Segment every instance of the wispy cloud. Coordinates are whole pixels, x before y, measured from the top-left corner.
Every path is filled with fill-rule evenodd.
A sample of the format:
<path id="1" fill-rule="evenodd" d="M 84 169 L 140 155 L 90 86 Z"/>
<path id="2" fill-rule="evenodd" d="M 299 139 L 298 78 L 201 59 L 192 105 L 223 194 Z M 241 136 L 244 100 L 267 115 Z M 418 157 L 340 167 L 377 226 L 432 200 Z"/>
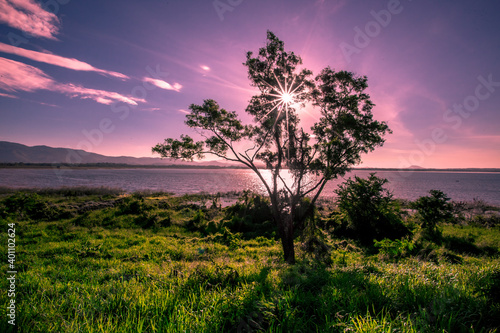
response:
<path id="1" fill-rule="evenodd" d="M 55 35 L 57 35 L 59 30 L 59 19 L 55 14 L 43 9 L 41 5 L 33 0 L 0 0 L 0 22 L 4 23 L 12 27 L 23 31 L 33 36 L 51 39 L 56 39 Z"/>
<path id="2" fill-rule="evenodd" d="M 150 83 L 162 89 L 169 90 L 173 90 L 178 92 L 182 89 L 182 85 L 178 83 L 175 83 L 172 85 L 169 83 L 165 81 L 157 79 L 154 79 L 149 77 L 145 77 L 143 80 L 146 82 Z"/>
<path id="3" fill-rule="evenodd" d="M 39 90 L 46 90 L 59 92 L 71 97 L 78 97 L 82 99 L 91 99 L 99 103 L 108 105 L 117 102 L 123 102 L 132 105 L 136 105 L 140 102 L 144 103 L 145 99 L 136 98 L 131 96 L 127 96 L 114 92 L 92 89 L 73 84 L 65 84 L 57 82 L 38 68 L 16 61 L 0 57 L 0 89 L 10 92 L 21 91 L 26 91 L 31 92 Z"/>
<path id="4" fill-rule="evenodd" d="M 0 93 L 0 96 L 9 98 L 13 98 L 17 99 L 18 97 L 13 95 L 2 93 Z"/>
<path id="5" fill-rule="evenodd" d="M 41 62 L 74 70 L 79 71 L 91 71 L 115 77 L 122 79 L 128 79 L 129 77 L 123 74 L 117 72 L 109 71 L 97 68 L 87 63 L 78 60 L 73 58 L 68 58 L 52 54 L 28 50 L 14 46 L 6 44 L 0 42 L 0 52 L 3 52 L 20 56 L 36 61 Z"/>
<path id="6" fill-rule="evenodd" d="M 99 103 L 109 105 L 115 102 L 123 102 L 132 105 L 138 105 L 138 101 L 139 102 L 145 103 L 145 100 L 129 96 L 125 96 L 115 92 L 106 91 L 87 88 L 78 85 L 70 84 L 57 84 L 55 90 L 66 94 L 72 97 L 79 97 L 83 99 L 91 99 Z"/>
<path id="7" fill-rule="evenodd" d="M 21 91 L 26 91 L 31 92 L 43 89 L 49 89 L 54 83 L 53 79 L 48 76 L 41 70 L 35 67 L 31 66 L 12 60 L 0 57 L 0 89 L 10 92 Z"/>

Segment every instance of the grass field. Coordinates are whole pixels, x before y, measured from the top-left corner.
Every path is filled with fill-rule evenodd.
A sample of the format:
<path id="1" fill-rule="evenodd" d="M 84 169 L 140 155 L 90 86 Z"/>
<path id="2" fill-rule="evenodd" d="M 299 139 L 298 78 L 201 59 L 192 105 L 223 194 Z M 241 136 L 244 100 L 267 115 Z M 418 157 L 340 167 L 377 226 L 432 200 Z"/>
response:
<path id="1" fill-rule="evenodd" d="M 8 271 L 7 243 L 9 226 L 14 226 L 16 243 L 15 326 L 19 332 L 447 332 L 500 332 L 500 226 L 469 222 L 443 226 L 442 244 L 425 244 L 402 255 L 394 256 L 361 247 L 354 241 L 329 237 L 328 266 L 303 249 L 301 238 L 297 238 L 298 263 L 292 267 L 283 263 L 282 250 L 269 221 L 262 221 L 266 215 L 264 202 L 242 198 L 238 204 L 223 209 L 216 198 L 204 195 L 176 197 L 163 193 L 126 195 L 114 190 L 67 189 L 59 191 L 4 193 L 0 198 L 0 212 L 3 273 Z M 2 318 L 0 332 L 15 332 L 8 322 L 7 307 L 12 298 L 2 291 L 0 298 Z M 9 290 L 10 282 L 2 277 L 0 286 L 3 291 Z M 257 224 L 252 218 L 264 217 Z"/>

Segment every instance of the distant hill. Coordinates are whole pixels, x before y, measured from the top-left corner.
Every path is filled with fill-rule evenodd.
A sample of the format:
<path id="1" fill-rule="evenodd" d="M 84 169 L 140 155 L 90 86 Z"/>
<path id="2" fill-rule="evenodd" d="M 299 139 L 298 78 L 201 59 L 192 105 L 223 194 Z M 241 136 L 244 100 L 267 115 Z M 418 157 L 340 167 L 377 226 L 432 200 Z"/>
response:
<path id="1" fill-rule="evenodd" d="M 227 166 L 227 164 L 218 162 L 185 162 L 178 160 L 172 160 L 150 157 L 138 158 L 125 156 L 115 157 L 108 156 L 87 152 L 83 150 L 79 150 L 66 148 L 55 148 L 42 145 L 40 146 L 28 146 L 12 142 L 0 141 L 0 163 L 14 163 L 37 164 L 37 163 L 50 164 L 116 164 L 161 166 L 176 165 L 219 166 Z"/>
<path id="2" fill-rule="evenodd" d="M 187 162 L 179 160 L 164 159 L 153 157 L 147 157 L 139 158 L 126 156 L 112 157 L 69 148 L 55 148 L 42 145 L 38 146 L 27 146 L 22 144 L 3 141 L 0 141 L 0 161 L 1 167 L 44 167 L 58 165 L 74 164 L 79 164 L 83 167 L 126 167 L 130 166 L 155 167 L 178 167 L 176 166 L 191 168 L 218 168 L 222 167 L 237 168 L 244 168 L 241 164 L 229 163 L 214 161 L 203 161 Z M 354 170 L 371 170 L 376 171 L 380 170 L 393 171 L 403 170 L 412 171 L 449 171 L 472 172 L 482 171 L 485 172 L 500 172 L 498 168 L 472 168 L 428 169 L 413 165 L 408 168 L 382 168 L 364 167 L 354 168 Z M 258 163 L 258 167 L 264 167 L 264 166 Z"/>

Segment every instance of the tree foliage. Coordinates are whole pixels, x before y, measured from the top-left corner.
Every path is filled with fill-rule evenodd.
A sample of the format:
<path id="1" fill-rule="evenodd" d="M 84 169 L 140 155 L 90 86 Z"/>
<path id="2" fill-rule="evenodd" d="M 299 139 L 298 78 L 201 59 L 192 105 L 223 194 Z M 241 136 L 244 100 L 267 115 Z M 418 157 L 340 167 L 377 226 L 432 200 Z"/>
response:
<path id="1" fill-rule="evenodd" d="M 197 130 L 204 139 L 199 142 L 184 134 L 180 139 L 168 139 L 152 148 L 163 157 L 190 160 L 211 154 L 229 161 L 240 163 L 254 171 L 265 187 L 270 200 L 274 219 L 281 237 L 285 258 L 288 263 L 293 263 L 295 259 L 293 243 L 294 230 L 299 229 L 310 212 L 325 185 L 328 181 L 344 174 L 354 165 L 360 162 L 362 154 L 369 152 L 384 142 L 383 135 L 390 131 L 386 123 L 373 120 L 372 109 L 374 105 L 366 91 L 368 78 L 345 71 L 336 71 L 328 67 L 315 77 L 311 71 L 301 67 L 302 59 L 293 52 L 285 51 L 284 43 L 268 30 L 266 44 L 255 56 L 253 52 L 247 52 L 245 64 L 250 82 L 260 93 L 252 97 L 245 111 L 254 118 L 253 124 L 243 124 L 235 112 L 222 109 L 215 100 L 207 99 L 200 105 L 192 104 L 186 122 L 187 126 Z M 312 107 L 320 110 L 319 120 L 309 129 L 301 127 L 298 111 L 306 107 Z M 306 195 L 310 197 L 310 208 L 297 210 Z M 261 168 L 262 164 L 272 177 L 267 181 Z M 287 172 L 292 179 L 291 184 L 285 181 Z M 248 144 L 248 149 L 237 150 L 243 144 Z"/>

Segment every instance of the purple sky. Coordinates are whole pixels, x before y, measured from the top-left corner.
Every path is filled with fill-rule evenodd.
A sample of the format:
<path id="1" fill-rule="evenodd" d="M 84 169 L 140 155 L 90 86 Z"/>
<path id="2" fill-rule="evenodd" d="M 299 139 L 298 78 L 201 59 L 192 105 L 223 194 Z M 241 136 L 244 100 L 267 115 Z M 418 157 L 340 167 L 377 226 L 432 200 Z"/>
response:
<path id="1" fill-rule="evenodd" d="M 326 66 L 368 76 L 369 92 L 375 105 L 375 119 L 387 121 L 393 131 L 382 148 L 364 156 L 362 166 L 385 167 L 406 167 L 412 165 L 441 168 L 454 167 L 500 167 L 500 2 L 488 0 L 469 1 L 393 0 L 374 1 L 206 0 L 85 1 L 67 0 L 0 0 L 0 140 L 32 145 L 78 148 L 106 155 L 151 156 L 151 147 L 169 137 L 191 133 L 184 124 L 185 113 L 191 103 L 200 104 L 207 98 L 215 99 L 223 108 L 237 111 L 245 121 L 251 121 L 243 112 L 255 89 L 250 86 L 244 62 L 246 51 L 256 51 L 265 44 L 267 30 L 273 31 L 285 44 L 285 48 L 302 56 L 305 66 L 316 74 Z M 303 113 L 304 124 L 310 125 L 315 121 L 316 109 Z"/>

